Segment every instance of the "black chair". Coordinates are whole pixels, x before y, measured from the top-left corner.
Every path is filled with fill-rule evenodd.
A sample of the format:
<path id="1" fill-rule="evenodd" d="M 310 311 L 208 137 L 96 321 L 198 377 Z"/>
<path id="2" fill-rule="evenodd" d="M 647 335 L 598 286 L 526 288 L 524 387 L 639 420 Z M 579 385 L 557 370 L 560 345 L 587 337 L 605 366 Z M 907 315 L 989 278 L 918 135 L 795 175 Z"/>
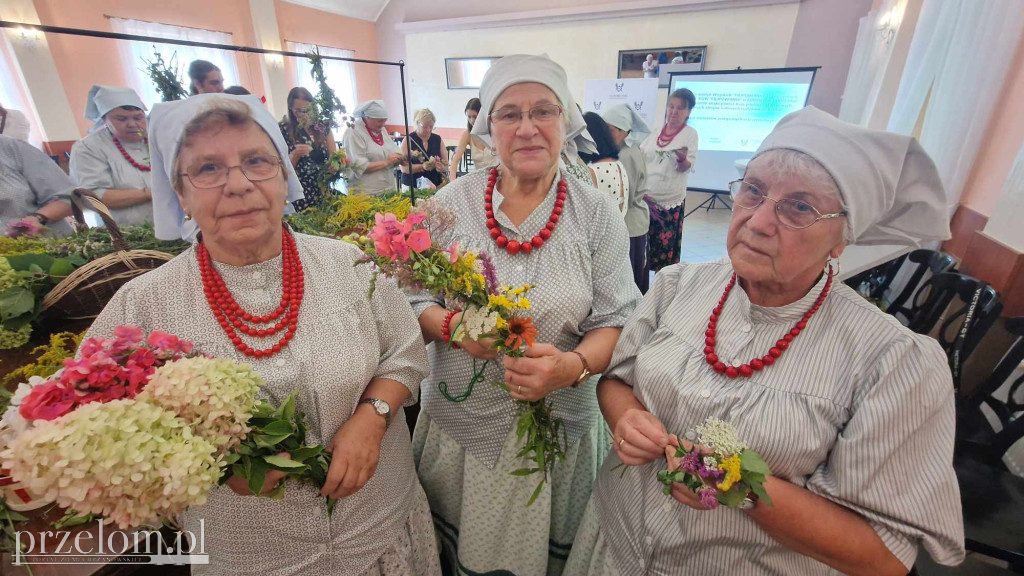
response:
<path id="1" fill-rule="evenodd" d="M 1016 400 L 1016 393 L 1024 383 L 1024 376 L 1019 377 L 1010 384 L 1006 402 L 997 398 L 993 394 L 1009 381 L 1017 367 L 1024 361 L 1024 316 L 1007 319 L 1005 323 L 1006 330 L 1018 338 L 982 385 L 969 396 L 961 398 L 958 413 L 957 448 L 966 455 L 993 466 L 1004 467 L 1003 456 L 1012 445 L 1024 436 L 1024 417 L 1019 417 L 1024 410 L 1024 404 Z M 998 430 L 992 426 L 982 407 L 987 407 L 998 422 Z"/>
<path id="2" fill-rule="evenodd" d="M 924 301 L 910 310 L 908 327 L 918 334 L 930 334 L 956 297 L 963 303 L 961 307 L 947 316 L 939 328 L 937 338 L 947 356 L 954 378 L 954 386 L 959 387 L 960 368 L 998 317 L 1003 307 L 997 292 L 985 282 L 963 274 L 947 272 L 932 277 L 928 283 Z M 922 295 L 923 289 L 914 299 L 919 300 Z"/>
<path id="3" fill-rule="evenodd" d="M 454 155 L 457 147 L 450 145 L 446 146 L 447 158 L 449 166 L 451 166 Z"/>
<path id="4" fill-rule="evenodd" d="M 911 262 L 918 265 L 902 291 L 890 304 L 888 308 L 888 313 L 895 316 L 899 319 L 899 314 L 903 315 L 905 319 L 909 319 L 912 311 L 918 300 L 918 295 L 922 293 L 927 281 L 922 285 L 925 274 L 929 272 L 933 276 L 946 272 L 954 271 L 954 260 L 950 255 L 932 250 L 920 249 L 911 252 L 907 257 Z M 910 306 L 904 306 L 909 302 Z"/>
<path id="5" fill-rule="evenodd" d="M 852 277 L 845 281 L 847 285 L 857 291 L 863 283 L 867 283 L 870 289 L 869 297 L 875 300 L 879 300 L 883 299 L 885 292 L 890 286 L 898 272 L 902 267 L 907 258 L 907 255 L 903 255 L 873 268 L 860 273 Z"/>

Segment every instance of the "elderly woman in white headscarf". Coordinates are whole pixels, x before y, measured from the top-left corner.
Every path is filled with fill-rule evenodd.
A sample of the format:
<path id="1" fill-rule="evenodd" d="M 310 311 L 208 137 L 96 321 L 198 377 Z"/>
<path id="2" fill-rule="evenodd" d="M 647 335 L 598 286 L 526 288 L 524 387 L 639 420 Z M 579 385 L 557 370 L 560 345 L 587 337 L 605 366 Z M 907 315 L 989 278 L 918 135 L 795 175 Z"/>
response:
<path id="1" fill-rule="evenodd" d="M 630 240 L 630 259 L 635 283 L 642 293 L 646 293 L 649 286 L 649 272 L 646 265 L 647 239 L 650 222 L 650 212 L 648 204 L 644 197 L 649 194 L 645 159 L 639 147 L 650 133 L 650 129 L 646 123 L 629 104 L 618 104 L 607 109 L 602 115 L 610 130 L 613 141 L 619 148 L 619 160 L 627 173 L 629 185 L 628 205 L 624 216 Z"/>
<path id="2" fill-rule="evenodd" d="M 200 230 L 197 244 L 167 264 L 124 285 L 89 329 L 92 336 L 109 336 L 118 325 L 132 324 L 146 331 L 162 330 L 192 341 L 201 352 L 250 363 L 266 381 L 259 394 L 276 405 L 297 390 L 297 405 L 309 422 L 307 442 L 326 445 L 334 454 L 325 487 L 288 482 L 283 500 L 252 496 L 246 483 L 234 477 L 212 493 L 206 505 L 184 513 L 183 526 L 197 534 L 202 524 L 211 564 L 193 567 L 193 574 L 254 574 L 437 575 L 439 568 L 427 500 L 415 476 L 409 434 L 401 406 L 411 402 L 425 373 L 426 354 L 416 321 L 402 293 L 392 283 L 380 282 L 369 299 L 370 270 L 354 266 L 360 252 L 340 241 L 296 234 L 281 224 L 286 201 L 301 198 L 301 186 L 290 167 L 285 141 L 274 119 L 256 97 L 208 94 L 154 106 L 150 126 L 158 236 L 169 238 L 187 236 L 185 217 Z M 276 487 L 284 474 L 268 472 L 265 492 Z M 332 515 L 328 516 L 324 496 L 338 499 Z"/>
<path id="3" fill-rule="evenodd" d="M 847 124 L 817 109 L 807 108 L 784 117 L 761 146 L 742 179 L 730 184 L 735 205 L 728 235 L 728 260 L 676 265 L 664 269 L 624 329 L 597 396 L 614 437 L 614 451 L 600 473 L 566 571 L 576 575 L 677 574 L 704 573 L 744 575 L 907 574 L 922 547 L 941 564 L 956 564 L 965 556 L 958 483 L 952 466 L 954 435 L 954 389 L 945 356 L 935 340 L 911 332 L 836 279 L 836 260 L 848 243 L 916 245 L 949 237 L 943 189 L 933 162 L 913 138 Z M 772 471 L 763 487 L 771 504 L 748 492 L 736 508 L 715 507 L 721 494 L 713 489 L 704 500 L 682 484 L 674 483 L 667 497 L 656 475 L 667 467 L 665 448 L 696 439 L 693 430 L 710 418 L 731 423 L 746 446 L 763 456 Z"/>
<path id="4" fill-rule="evenodd" d="M 609 439 L 599 414 L 591 375 L 605 369 L 623 323 L 640 299 L 628 267 L 628 239 L 622 217 L 608 195 L 573 179 L 558 162 L 569 135 L 585 124 L 571 96 L 562 67 L 544 56 L 514 55 L 498 60 L 485 75 L 480 92 L 482 110 L 472 132 L 489 137 L 501 160 L 498 167 L 465 175 L 433 197 L 460 217 L 450 236 L 437 241 L 492 255 L 498 281 L 507 285 L 536 284 L 530 294 L 531 314 L 539 335 L 524 357 L 496 359 L 490 343 L 461 339 L 458 350 L 446 346 L 444 335 L 461 322 L 461 312 L 443 301 L 423 295 L 410 297 L 425 338 L 436 343 L 430 353 L 430 375 L 422 387 L 423 407 L 413 437 L 418 474 L 427 492 L 443 552 L 453 570 L 463 573 L 559 574 L 575 536 L 596 470 L 607 453 Z M 523 449 L 515 430 L 516 401 L 533 401 L 546 397 L 564 423 L 567 458 L 555 468 L 533 505 L 526 507 L 539 481 L 538 475 L 514 476 L 509 473 L 530 464 L 516 455 Z M 481 385 L 467 390 L 476 362 L 487 362 Z M 505 381 L 507 390 L 487 383 Z"/>
<path id="5" fill-rule="evenodd" d="M 110 209 L 116 222 L 121 225 L 136 225 L 153 221 L 151 170 L 147 137 L 146 108 L 136 92 L 130 88 L 96 85 L 89 90 L 85 117 L 96 124 L 90 134 L 72 146 L 70 162 L 70 174 L 80 187 L 90 190 Z"/>
<path id="6" fill-rule="evenodd" d="M 378 196 L 386 191 L 396 189 L 396 180 L 394 174 L 394 168 L 403 162 L 403 156 L 399 148 L 384 130 L 388 115 L 382 100 L 372 100 L 359 105 L 353 113 L 355 120 L 353 127 L 346 131 L 343 141 L 343 146 L 353 162 L 354 176 L 348 183 L 349 193 Z"/>

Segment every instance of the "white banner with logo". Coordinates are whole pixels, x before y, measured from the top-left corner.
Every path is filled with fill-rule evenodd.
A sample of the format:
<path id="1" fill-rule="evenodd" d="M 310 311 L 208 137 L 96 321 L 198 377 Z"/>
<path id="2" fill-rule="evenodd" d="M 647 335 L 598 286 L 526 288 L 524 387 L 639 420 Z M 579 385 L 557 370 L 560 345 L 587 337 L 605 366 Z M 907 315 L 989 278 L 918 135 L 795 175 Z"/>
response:
<path id="1" fill-rule="evenodd" d="M 655 78 L 625 78 L 623 79 L 595 80 L 588 80 L 585 85 L 584 100 L 581 105 L 585 113 L 591 111 L 600 113 L 618 104 L 624 103 L 632 107 L 651 127 L 661 122 L 655 122 L 655 116 L 657 101 L 659 80 Z"/>

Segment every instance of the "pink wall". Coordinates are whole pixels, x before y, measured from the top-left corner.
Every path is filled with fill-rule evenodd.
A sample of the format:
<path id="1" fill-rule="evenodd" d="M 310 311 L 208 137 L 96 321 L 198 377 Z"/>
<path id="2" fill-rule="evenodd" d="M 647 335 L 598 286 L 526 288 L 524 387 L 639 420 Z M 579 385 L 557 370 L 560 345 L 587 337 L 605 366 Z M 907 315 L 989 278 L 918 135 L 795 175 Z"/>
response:
<path id="1" fill-rule="evenodd" d="M 209 29 L 232 33 L 233 44 L 254 46 L 254 34 L 248 2 L 244 0 L 175 0 L 171 2 L 142 2 L 131 0 L 34 0 L 41 24 L 106 31 L 112 31 L 109 19 L 104 15 L 176 25 Z M 122 64 L 120 52 L 115 40 L 55 34 L 46 35 L 73 112 L 84 135 L 91 124 L 83 118 L 86 97 L 89 89 L 94 84 L 124 85 L 127 81 L 127 72 Z M 264 93 L 258 58 L 254 55 L 238 54 L 237 59 L 239 82 L 256 94 Z"/>
<path id="2" fill-rule="evenodd" d="M 1001 91 L 1001 97 L 989 126 L 961 198 L 961 204 L 985 216 L 990 216 L 999 197 L 1004 183 L 1024 142 L 1024 103 L 1024 36 L 1018 45 L 1010 73 Z"/>
<path id="3" fill-rule="evenodd" d="M 356 58 L 376 60 L 378 52 L 376 27 L 373 22 L 350 18 L 276 0 L 275 4 L 279 30 L 282 37 L 282 47 L 285 41 L 306 43 L 343 49 L 354 50 Z M 380 98 L 381 89 L 380 78 L 380 65 L 354 64 L 358 101 L 362 101 Z M 287 75 L 290 81 L 294 81 L 296 72 L 291 58 L 286 58 L 285 65 Z"/>
<path id="4" fill-rule="evenodd" d="M 803 0 L 800 5 L 789 49 L 786 65 L 791 67 L 806 66 L 818 66 L 822 68 L 817 72 L 808 103 L 837 116 L 855 44 L 859 20 L 871 10 L 872 0 Z"/>

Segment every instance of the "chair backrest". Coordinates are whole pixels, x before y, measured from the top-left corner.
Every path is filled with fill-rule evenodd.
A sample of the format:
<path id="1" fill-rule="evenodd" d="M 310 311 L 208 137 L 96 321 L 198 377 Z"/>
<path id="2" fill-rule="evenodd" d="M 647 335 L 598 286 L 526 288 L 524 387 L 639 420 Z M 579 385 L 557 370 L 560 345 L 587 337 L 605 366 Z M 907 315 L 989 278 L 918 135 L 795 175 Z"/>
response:
<path id="1" fill-rule="evenodd" d="M 463 153 L 462 162 L 463 169 L 462 174 L 466 174 L 470 172 L 474 169 L 474 163 L 472 157 L 471 150 L 471 146 L 467 146 Z"/>
<path id="2" fill-rule="evenodd" d="M 894 316 L 903 315 L 908 321 L 916 313 L 915 309 L 925 284 L 921 283 L 926 273 L 930 272 L 932 276 L 952 271 L 955 261 L 950 255 L 937 251 L 925 249 L 919 249 L 911 252 L 908 256 L 909 261 L 917 265 L 917 267 L 901 292 L 889 305 L 888 312 Z M 910 305 L 906 306 L 909 301 Z"/>
<path id="3" fill-rule="evenodd" d="M 1009 382 L 1015 371 L 1024 359 L 1024 316 L 1006 319 L 1005 330 L 1018 338 L 997 365 L 992 373 L 976 391 L 964 400 L 965 413 L 977 418 L 982 405 L 988 406 L 1000 423 L 1000 429 L 991 436 L 990 443 L 986 448 L 996 459 L 1001 458 L 1006 451 L 1024 435 L 1024 419 L 1017 418 L 1017 414 L 1024 411 L 1024 403 L 1016 401 L 1019 387 L 1024 386 L 1024 374 L 1011 383 L 1006 394 L 1007 400 L 1003 401 L 995 396 L 996 391 Z"/>

